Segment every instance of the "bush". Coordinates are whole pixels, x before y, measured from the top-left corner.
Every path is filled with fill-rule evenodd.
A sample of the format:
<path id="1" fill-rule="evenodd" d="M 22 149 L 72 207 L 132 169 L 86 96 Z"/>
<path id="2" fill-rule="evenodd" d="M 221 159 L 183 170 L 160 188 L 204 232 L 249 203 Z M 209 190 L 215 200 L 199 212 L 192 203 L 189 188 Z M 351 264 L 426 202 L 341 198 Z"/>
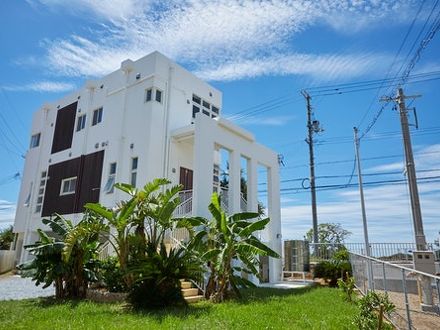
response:
<path id="1" fill-rule="evenodd" d="M 118 262 L 118 257 L 110 257 L 105 260 L 100 262 L 100 268 L 98 274 L 98 278 L 100 282 L 103 282 L 103 285 L 111 292 L 127 292 L 128 290 L 126 283 L 124 279 L 124 272 L 120 268 Z"/>
<path id="2" fill-rule="evenodd" d="M 354 277 L 349 276 L 348 272 L 346 275 L 346 279 L 338 279 L 337 283 L 339 288 L 345 293 L 344 299 L 348 301 L 348 302 L 352 302 L 353 301 L 353 297 L 352 297 L 355 287 L 355 282 Z"/>
<path id="3" fill-rule="evenodd" d="M 197 279 L 197 277 L 202 271 L 200 261 L 184 248 L 172 248 L 167 251 L 165 245 L 161 244 L 160 251 L 156 252 L 142 260 L 139 260 L 137 264 L 130 267 L 129 273 L 132 277 L 134 282 L 129 291 L 128 300 L 134 308 L 138 310 L 160 308 L 166 306 L 187 304 L 181 291 L 180 279 Z"/>
<path id="4" fill-rule="evenodd" d="M 331 259 L 333 260 L 323 261 L 317 264 L 314 271 L 314 277 L 322 278 L 329 281 L 329 286 L 336 287 L 338 278 L 344 278 L 344 274 L 351 274 L 351 264 L 346 260 L 339 260 Z"/>
<path id="5" fill-rule="evenodd" d="M 358 301 L 359 310 L 358 315 L 355 316 L 353 323 L 361 330 L 378 329 L 379 322 L 379 318 L 378 311 L 381 305 L 383 306 L 383 313 L 389 314 L 395 310 L 395 306 L 389 299 L 388 294 L 382 294 L 370 291 L 363 297 Z M 383 324 L 379 329 L 394 329 L 388 324 Z"/>

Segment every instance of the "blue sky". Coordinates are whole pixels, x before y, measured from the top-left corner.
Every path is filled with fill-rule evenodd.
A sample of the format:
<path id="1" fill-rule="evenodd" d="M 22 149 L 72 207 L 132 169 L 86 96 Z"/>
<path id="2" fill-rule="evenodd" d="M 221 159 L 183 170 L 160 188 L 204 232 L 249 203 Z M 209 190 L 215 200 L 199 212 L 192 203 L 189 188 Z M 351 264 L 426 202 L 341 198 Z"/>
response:
<path id="1" fill-rule="evenodd" d="M 306 88 L 394 77 L 399 68 L 405 68 L 418 45 L 417 37 L 427 20 L 426 30 L 440 9 L 436 7 L 429 17 L 434 1 L 389 1 L 331 1 L 232 1 L 178 1 L 134 0 L 99 1 L 85 0 L 28 0 L 24 1 L 1 1 L 0 6 L 0 40 L 2 47 L 0 62 L 0 167 L 0 226 L 10 223 L 13 217 L 20 184 L 13 176 L 22 170 L 24 162 L 22 157 L 29 143 L 29 132 L 32 115 L 44 102 L 54 100 L 80 86 L 88 79 L 101 76 L 118 68 L 125 58 L 137 59 L 157 49 L 221 90 L 224 96 L 223 114 L 254 133 L 260 142 L 273 148 L 283 155 L 285 166 L 281 170 L 283 238 L 301 238 L 311 225 L 310 192 L 301 188 L 301 178 L 308 177 L 308 151 L 306 142 L 306 119 L 305 102 L 298 90 Z M 315 116 L 326 130 L 316 137 L 317 186 L 346 184 L 352 172 L 354 154 L 352 137 L 354 125 L 363 133 L 381 106 L 378 97 L 392 93 L 393 87 L 384 87 L 337 95 L 318 96 L 317 90 L 310 89 Z M 404 85 L 406 94 L 423 94 L 410 105 L 417 108 L 419 129 L 411 128 L 419 178 L 440 176 L 440 118 L 438 110 L 439 73 L 433 73 L 432 79 Z M 398 114 L 388 105 L 374 126 L 361 142 L 362 165 L 366 182 L 403 179 L 403 155 Z M 414 241 L 406 185 L 383 184 L 365 187 L 366 202 L 371 241 Z M 362 241 L 362 230 L 357 186 L 348 188 L 318 191 L 318 214 L 320 222 L 338 222 L 354 233 L 350 241 Z M 440 227 L 440 182 L 428 179 L 419 185 L 426 234 L 429 242 L 437 238 Z M 437 34 L 424 51 L 411 73 L 416 74 L 440 71 L 440 42 Z"/>

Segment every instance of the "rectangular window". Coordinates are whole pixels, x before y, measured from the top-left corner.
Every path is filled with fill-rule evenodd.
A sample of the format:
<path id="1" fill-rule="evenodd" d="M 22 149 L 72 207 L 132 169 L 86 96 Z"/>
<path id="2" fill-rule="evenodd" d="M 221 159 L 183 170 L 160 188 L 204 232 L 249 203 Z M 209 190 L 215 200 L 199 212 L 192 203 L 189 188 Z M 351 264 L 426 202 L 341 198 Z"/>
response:
<path id="1" fill-rule="evenodd" d="M 208 102 L 204 101 L 203 102 L 203 107 L 208 108 L 206 109 L 210 109 L 210 104 Z"/>
<path id="2" fill-rule="evenodd" d="M 77 177 L 70 177 L 72 178 L 67 178 L 62 180 L 61 182 L 60 195 L 65 195 L 74 194 L 75 192 L 76 185 L 77 181 Z"/>
<path id="3" fill-rule="evenodd" d="M 102 120 L 103 113 L 103 109 L 101 106 L 100 108 L 93 111 L 93 115 L 92 126 L 94 126 L 101 122 Z"/>
<path id="4" fill-rule="evenodd" d="M 114 186 L 115 182 L 116 174 L 117 163 L 115 161 L 114 163 L 110 163 L 109 172 L 108 178 L 106 184 L 104 188 L 104 191 L 108 194 L 113 193 L 114 191 Z"/>
<path id="5" fill-rule="evenodd" d="M 210 117 L 210 113 L 208 111 L 204 110 L 202 110 L 203 114 L 208 115 L 206 116 Z"/>
<path id="6" fill-rule="evenodd" d="M 138 163 L 138 157 L 133 157 L 132 159 L 131 168 L 130 183 L 132 186 L 136 186 L 137 173 Z"/>
<path id="7" fill-rule="evenodd" d="M 158 90 L 156 90 L 156 94 L 154 95 L 156 95 L 155 100 L 160 103 L 162 102 L 162 91 Z"/>
<path id="8" fill-rule="evenodd" d="M 198 103 L 196 104 L 201 104 L 201 98 L 194 94 L 193 94 L 192 98 L 193 102 Z"/>
<path id="9" fill-rule="evenodd" d="M 152 99 L 152 89 L 150 88 L 151 89 L 147 89 L 146 92 L 146 102 L 151 101 Z"/>
<path id="10" fill-rule="evenodd" d="M 39 133 L 32 135 L 30 144 L 30 148 L 34 148 L 39 146 L 40 140 L 40 138 L 41 134 Z"/>
<path id="11" fill-rule="evenodd" d="M 86 116 L 85 114 L 80 116 L 77 119 L 77 125 L 76 130 L 77 132 L 85 128 L 86 120 Z"/>
<path id="12" fill-rule="evenodd" d="M 200 108 L 199 108 L 194 105 L 193 104 L 193 109 L 192 116 L 194 119 L 196 115 L 199 111 L 200 113 Z"/>
<path id="13" fill-rule="evenodd" d="M 219 114 L 219 108 L 218 108 L 214 106 L 212 106 L 212 112 L 216 113 L 214 114 Z"/>

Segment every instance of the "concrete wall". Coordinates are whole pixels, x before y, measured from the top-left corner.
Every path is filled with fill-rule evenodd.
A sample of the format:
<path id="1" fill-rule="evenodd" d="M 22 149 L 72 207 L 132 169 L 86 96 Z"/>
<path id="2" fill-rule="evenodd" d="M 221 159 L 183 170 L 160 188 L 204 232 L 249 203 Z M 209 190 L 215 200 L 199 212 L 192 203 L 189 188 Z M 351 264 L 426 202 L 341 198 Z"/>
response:
<path id="1" fill-rule="evenodd" d="M 0 250 L 0 274 L 4 273 L 13 269 L 15 265 L 15 259 L 16 251 L 14 250 Z"/>

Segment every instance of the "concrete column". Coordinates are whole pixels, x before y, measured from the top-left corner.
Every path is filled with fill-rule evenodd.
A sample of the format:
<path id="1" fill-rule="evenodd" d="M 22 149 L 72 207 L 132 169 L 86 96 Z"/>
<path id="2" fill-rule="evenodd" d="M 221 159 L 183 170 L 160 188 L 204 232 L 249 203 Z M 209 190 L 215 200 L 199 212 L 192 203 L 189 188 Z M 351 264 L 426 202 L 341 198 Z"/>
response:
<path id="1" fill-rule="evenodd" d="M 200 116 L 197 116 L 195 120 L 194 149 L 193 162 L 194 166 L 193 183 L 193 214 L 204 217 L 210 218 L 210 214 L 208 208 L 213 190 L 213 172 L 214 150 L 214 143 L 210 133 L 209 124 L 204 123 L 202 124 Z"/>
<path id="2" fill-rule="evenodd" d="M 268 235 L 271 239 L 269 246 L 281 256 L 282 250 L 281 225 L 280 204 L 279 172 L 279 168 L 278 163 L 273 163 L 271 167 L 268 168 L 268 214 L 271 220 L 268 225 Z M 270 282 L 276 282 L 281 281 L 282 275 L 282 259 L 269 258 L 269 276 Z"/>
<path id="3" fill-rule="evenodd" d="M 241 195 L 240 183 L 241 179 L 241 167 L 240 158 L 241 156 L 239 151 L 235 150 L 230 151 L 229 164 L 229 193 L 228 191 L 229 199 L 229 214 L 237 213 L 242 211 L 240 209 Z"/>
<path id="4" fill-rule="evenodd" d="M 254 158 L 250 158 L 247 162 L 247 210 L 250 212 L 258 212 L 258 163 Z"/>

